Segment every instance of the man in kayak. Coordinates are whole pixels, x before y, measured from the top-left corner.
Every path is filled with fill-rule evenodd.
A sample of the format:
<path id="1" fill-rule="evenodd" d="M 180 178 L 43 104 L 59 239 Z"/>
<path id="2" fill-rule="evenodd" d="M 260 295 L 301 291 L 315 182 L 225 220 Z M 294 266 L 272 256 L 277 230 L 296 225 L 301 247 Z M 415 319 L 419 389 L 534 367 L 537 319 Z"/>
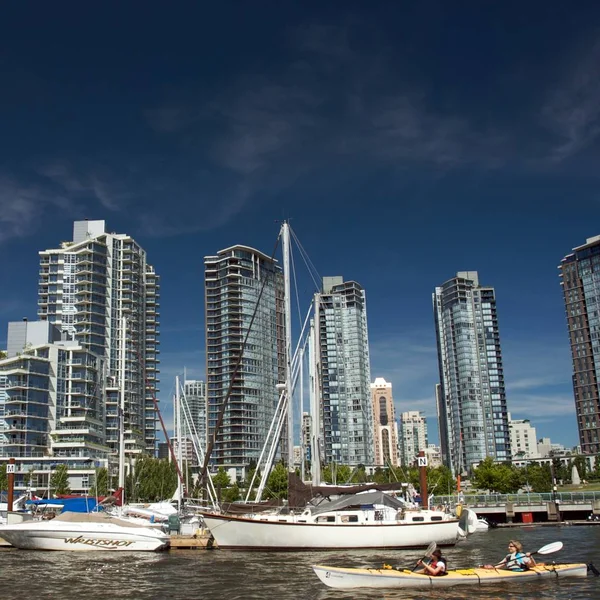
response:
<path id="1" fill-rule="evenodd" d="M 509 553 L 496 565 L 484 565 L 484 567 L 482 568 L 495 569 L 501 568 L 516 571 L 524 571 L 536 565 L 535 559 L 531 555 L 530 553 L 524 553 L 520 542 L 515 540 L 510 540 L 508 544 Z"/>
<path id="2" fill-rule="evenodd" d="M 417 565 L 422 565 L 424 568 L 416 572 L 421 573 L 433 576 L 441 576 L 446 574 L 446 562 L 442 555 L 442 551 L 439 549 L 437 549 L 432 552 L 432 559 L 429 564 L 425 563 L 422 559 L 418 561 Z"/>

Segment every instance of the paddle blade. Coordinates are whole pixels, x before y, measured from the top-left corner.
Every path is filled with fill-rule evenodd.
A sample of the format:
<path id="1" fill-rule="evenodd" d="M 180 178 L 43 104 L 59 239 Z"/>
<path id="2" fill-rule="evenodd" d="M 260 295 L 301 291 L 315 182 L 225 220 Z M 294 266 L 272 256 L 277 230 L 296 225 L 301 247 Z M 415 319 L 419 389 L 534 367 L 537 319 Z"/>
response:
<path id="1" fill-rule="evenodd" d="M 424 556 L 427 557 L 431 557 L 433 553 L 436 549 L 437 545 L 435 541 L 434 541 L 429 544 L 429 545 L 425 551 Z"/>
<path id="2" fill-rule="evenodd" d="M 553 553 L 558 551 L 562 549 L 563 547 L 563 543 L 559 541 L 557 542 L 551 543 L 544 546 L 538 550 L 537 550 L 536 554 L 541 554 L 543 555 Z"/>

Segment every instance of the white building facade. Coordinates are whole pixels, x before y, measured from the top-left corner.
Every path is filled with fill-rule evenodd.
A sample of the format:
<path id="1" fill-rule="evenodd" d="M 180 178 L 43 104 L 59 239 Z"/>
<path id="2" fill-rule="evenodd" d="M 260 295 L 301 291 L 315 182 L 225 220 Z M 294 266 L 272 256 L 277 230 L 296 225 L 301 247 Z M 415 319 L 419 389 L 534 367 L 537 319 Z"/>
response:
<path id="1" fill-rule="evenodd" d="M 533 427 L 528 419 L 512 419 L 510 413 L 508 415 L 510 436 L 511 440 L 511 452 L 513 460 L 536 459 L 541 457 L 538 449 L 536 429 Z"/>
<path id="2" fill-rule="evenodd" d="M 420 411 L 409 411 L 401 413 L 399 437 L 400 458 L 402 466 L 412 466 L 415 462 L 416 458 L 421 450 L 425 450 L 428 446 L 427 425 L 426 417 Z"/>
<path id="3" fill-rule="evenodd" d="M 73 230 L 73 241 L 61 243 L 60 247 L 40 252 L 38 315 L 40 319 L 56 325 L 66 339 L 73 340 L 103 359 L 106 371 L 106 385 L 105 390 L 107 442 L 114 454 L 118 452 L 120 391 L 125 388 L 125 452 L 131 457 L 143 452 L 155 455 L 157 412 L 155 402 L 158 384 L 159 324 L 158 317 L 159 277 L 147 260 L 146 253 L 136 241 L 126 234 L 106 233 L 105 221 L 76 221 Z"/>

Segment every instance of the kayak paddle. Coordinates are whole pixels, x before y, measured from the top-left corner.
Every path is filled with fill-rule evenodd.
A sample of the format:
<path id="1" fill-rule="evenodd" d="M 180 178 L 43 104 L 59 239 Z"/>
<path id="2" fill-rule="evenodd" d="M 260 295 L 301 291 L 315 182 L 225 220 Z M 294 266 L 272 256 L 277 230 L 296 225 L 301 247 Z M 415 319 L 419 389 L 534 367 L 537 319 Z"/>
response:
<path id="1" fill-rule="evenodd" d="M 426 558 L 430 558 L 437 547 L 436 541 L 432 541 L 429 545 L 425 551 L 425 555 L 420 559 L 421 561 L 425 559 Z M 419 566 L 418 564 L 419 560 L 416 565 L 413 567 L 412 571 L 413 571 Z"/>
<path id="2" fill-rule="evenodd" d="M 558 551 L 563 548 L 563 543 L 559 541 L 557 542 L 550 543 L 542 547 L 536 551 L 530 553 L 531 556 L 538 554 L 544 555 L 553 553 Z M 512 564 L 516 563 L 521 559 L 514 559 L 507 562 L 505 568 Z"/>

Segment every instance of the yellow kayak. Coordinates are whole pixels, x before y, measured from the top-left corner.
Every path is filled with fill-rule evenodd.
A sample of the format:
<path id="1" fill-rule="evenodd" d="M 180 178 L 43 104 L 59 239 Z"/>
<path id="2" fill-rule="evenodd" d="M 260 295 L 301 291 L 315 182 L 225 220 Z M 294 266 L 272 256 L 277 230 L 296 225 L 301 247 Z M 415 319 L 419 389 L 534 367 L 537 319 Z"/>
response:
<path id="1" fill-rule="evenodd" d="M 449 587 L 457 585 L 476 585 L 493 584 L 509 582 L 523 582 L 566 577 L 587 577 L 588 567 L 584 562 L 573 564 L 558 564 L 538 566 L 526 571 L 514 571 L 499 569 L 486 569 L 480 568 L 449 570 L 445 576 L 432 576 L 421 574 L 408 570 L 399 571 L 394 569 L 344 568 L 321 565 L 313 565 L 314 572 L 324 584 L 333 588 L 343 589 L 363 587 L 378 588 L 414 588 Z"/>

